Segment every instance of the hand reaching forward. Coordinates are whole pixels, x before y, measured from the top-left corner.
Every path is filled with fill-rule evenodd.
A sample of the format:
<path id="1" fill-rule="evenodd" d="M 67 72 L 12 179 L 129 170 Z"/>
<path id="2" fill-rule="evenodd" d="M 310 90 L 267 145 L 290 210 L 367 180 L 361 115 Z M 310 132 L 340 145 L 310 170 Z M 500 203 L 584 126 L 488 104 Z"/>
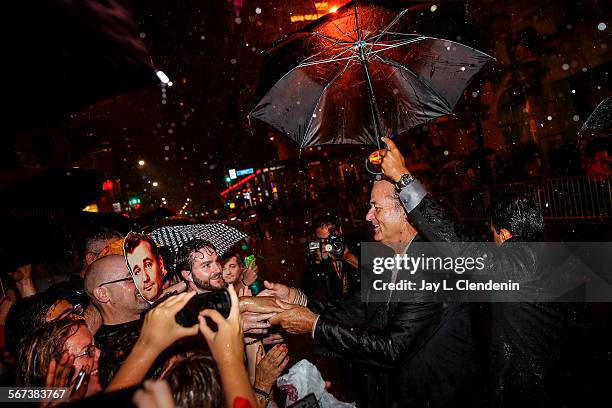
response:
<path id="1" fill-rule="evenodd" d="M 283 344 L 279 344 L 270 349 L 266 355 L 261 359 L 257 365 L 254 386 L 259 389 L 268 393 L 270 392 L 275 382 L 289 362 L 288 350 L 287 346 Z M 258 352 L 263 354 L 263 347 L 259 346 L 260 348 Z"/>
<path id="2" fill-rule="evenodd" d="M 218 311 L 211 309 L 203 310 L 198 317 L 199 321 L 199 329 L 205 338 L 213 356 L 218 365 L 225 363 L 231 363 L 239 361 L 242 365 L 244 354 L 244 348 L 242 326 L 242 320 L 240 315 L 238 298 L 236 293 L 232 284 L 227 288 L 231 299 L 231 307 L 229 316 L 226 320 Z M 210 318 L 217 326 L 218 330 L 215 333 L 208 325 L 206 321 L 206 317 Z"/>
<path id="3" fill-rule="evenodd" d="M 278 314 L 270 319 L 270 325 L 278 324 L 286 331 L 293 334 L 298 334 L 311 333 L 313 329 L 317 316 L 309 308 L 302 306 L 296 306 Z"/>
<path id="4" fill-rule="evenodd" d="M 196 335 L 198 331 L 198 326 L 197 324 L 189 328 L 184 327 L 176 322 L 175 316 L 197 292 L 186 292 L 170 297 L 149 311 L 145 317 L 139 341 L 158 352 L 161 352 L 178 340 L 184 337 Z"/>

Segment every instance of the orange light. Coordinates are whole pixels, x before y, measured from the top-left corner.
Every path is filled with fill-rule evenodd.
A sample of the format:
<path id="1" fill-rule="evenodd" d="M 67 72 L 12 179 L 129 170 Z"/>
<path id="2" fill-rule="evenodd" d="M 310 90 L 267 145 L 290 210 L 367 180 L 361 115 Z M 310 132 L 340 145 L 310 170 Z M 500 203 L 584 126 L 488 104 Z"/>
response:
<path id="1" fill-rule="evenodd" d="M 369 162 L 376 165 L 380 165 L 382 162 L 382 157 L 379 150 L 370 154 L 368 158 Z"/>

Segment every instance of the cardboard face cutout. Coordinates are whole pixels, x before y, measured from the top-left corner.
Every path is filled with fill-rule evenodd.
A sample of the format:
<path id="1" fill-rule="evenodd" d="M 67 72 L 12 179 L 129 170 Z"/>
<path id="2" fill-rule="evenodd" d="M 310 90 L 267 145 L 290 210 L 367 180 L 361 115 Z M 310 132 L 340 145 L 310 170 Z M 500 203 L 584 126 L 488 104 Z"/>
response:
<path id="1" fill-rule="evenodd" d="M 158 253 L 156 245 L 147 235 L 131 232 L 125 238 L 123 244 L 123 253 L 126 264 L 137 289 L 142 297 L 150 303 L 152 303 L 160 297 L 163 291 L 163 287 L 164 277 L 166 273 L 162 258 Z"/>

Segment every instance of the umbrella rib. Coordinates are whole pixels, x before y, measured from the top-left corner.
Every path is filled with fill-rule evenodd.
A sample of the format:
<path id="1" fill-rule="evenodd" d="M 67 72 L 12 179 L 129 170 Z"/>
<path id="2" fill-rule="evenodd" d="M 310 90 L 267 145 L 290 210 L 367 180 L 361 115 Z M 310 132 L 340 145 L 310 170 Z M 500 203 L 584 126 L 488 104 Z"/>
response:
<path id="1" fill-rule="evenodd" d="M 352 60 L 348 60 L 344 67 L 342 71 L 337 74 L 332 80 L 328 82 L 322 90 L 317 100 L 314 110 L 316 112 L 317 107 L 318 107 L 322 97 L 326 90 L 343 74 L 347 71 L 350 65 L 351 61 Z M 303 144 L 306 137 L 312 125 L 312 121 L 315 114 L 311 115 L 307 126 L 304 135 L 304 139 L 300 141 L 300 146 L 301 148 L 305 147 Z"/>
<path id="2" fill-rule="evenodd" d="M 420 41 L 420 39 L 415 39 L 413 40 L 408 40 L 401 43 L 394 44 L 390 45 L 379 43 L 372 44 L 374 47 L 374 45 L 378 45 L 384 47 L 384 48 L 372 51 L 368 51 L 368 55 L 371 55 L 380 53 L 386 51 L 390 49 L 396 48 L 415 42 Z"/>
<path id="3" fill-rule="evenodd" d="M 311 34 L 312 34 L 331 43 L 332 45 L 336 45 L 345 46 L 351 44 L 353 44 L 353 42 L 343 41 L 327 36 L 316 31 L 312 31 Z"/>
<path id="4" fill-rule="evenodd" d="M 384 29 L 379 32 L 380 33 L 371 38 L 376 42 L 378 38 L 379 38 L 386 34 L 392 26 L 396 24 L 399 20 L 399 19 L 409 10 L 405 9 L 397 15 Z M 368 39 L 363 39 L 366 40 Z"/>
<path id="5" fill-rule="evenodd" d="M 353 55 L 352 56 L 341 58 L 334 58 L 306 63 L 302 63 L 295 67 L 297 68 L 304 67 L 321 64 L 340 61 L 347 60 L 352 60 L 357 59 L 357 57 Z"/>
<path id="6" fill-rule="evenodd" d="M 390 65 L 405 71 L 409 73 L 418 81 L 435 95 L 445 106 L 448 113 L 452 113 L 452 109 L 449 104 L 447 100 L 434 89 L 425 81 L 413 71 L 409 68 L 390 58 L 384 56 L 376 55 L 381 61 L 386 63 Z M 415 90 L 415 95 L 419 96 L 418 95 Z"/>

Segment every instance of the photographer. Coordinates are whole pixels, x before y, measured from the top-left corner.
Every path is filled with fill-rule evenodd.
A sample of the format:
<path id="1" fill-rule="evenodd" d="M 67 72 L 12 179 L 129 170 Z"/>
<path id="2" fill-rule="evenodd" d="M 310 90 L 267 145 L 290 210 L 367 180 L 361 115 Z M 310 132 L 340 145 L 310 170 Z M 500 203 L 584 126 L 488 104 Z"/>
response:
<path id="1" fill-rule="evenodd" d="M 326 214 L 316 218 L 313 224 L 315 240 L 306 243 L 306 266 L 301 285 L 302 291 L 308 295 L 313 295 L 320 288 L 326 300 L 335 300 L 347 298 L 360 290 L 360 280 L 358 260 L 359 254 L 355 255 L 356 251 L 343 234 L 339 218 L 331 214 Z"/>

